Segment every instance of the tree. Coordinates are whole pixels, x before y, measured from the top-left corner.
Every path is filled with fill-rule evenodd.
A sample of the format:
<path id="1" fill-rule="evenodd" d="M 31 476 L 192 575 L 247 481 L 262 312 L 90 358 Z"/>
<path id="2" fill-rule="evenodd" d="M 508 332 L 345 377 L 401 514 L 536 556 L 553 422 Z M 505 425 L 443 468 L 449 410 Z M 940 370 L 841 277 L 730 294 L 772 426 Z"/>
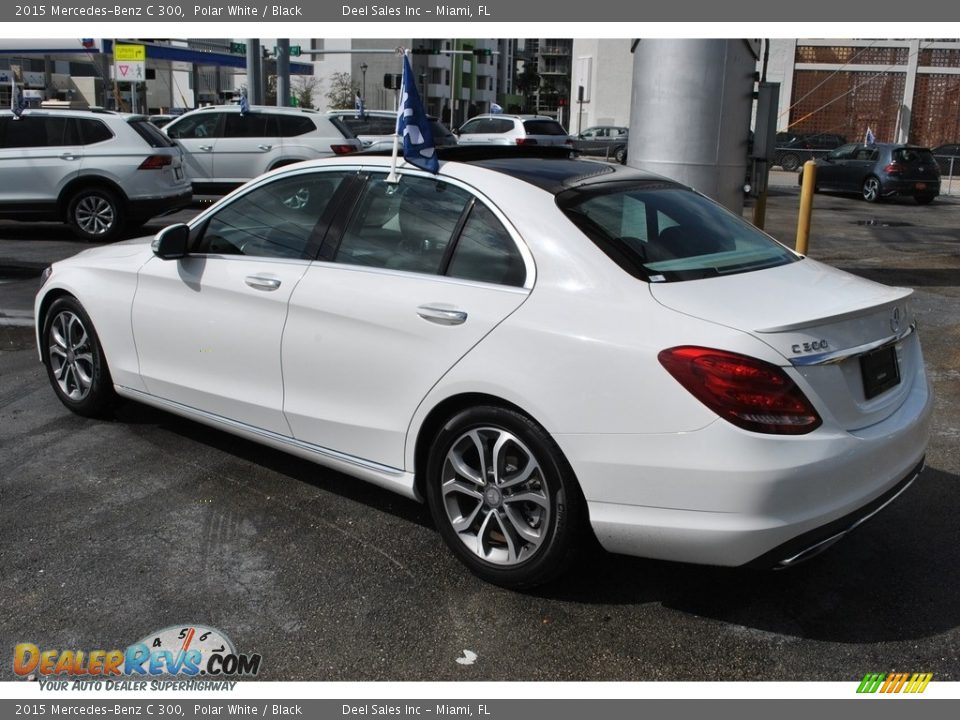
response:
<path id="1" fill-rule="evenodd" d="M 330 89 L 327 91 L 326 96 L 330 109 L 348 109 L 354 107 L 355 99 L 355 95 L 357 91 L 352 82 L 351 75 L 345 72 L 336 72 L 330 78 Z"/>
<path id="2" fill-rule="evenodd" d="M 307 108 L 314 108 L 314 93 L 319 91 L 321 83 L 319 79 L 314 76 L 304 75 L 297 75 L 292 80 L 292 95 L 297 98 L 300 107 Z"/>

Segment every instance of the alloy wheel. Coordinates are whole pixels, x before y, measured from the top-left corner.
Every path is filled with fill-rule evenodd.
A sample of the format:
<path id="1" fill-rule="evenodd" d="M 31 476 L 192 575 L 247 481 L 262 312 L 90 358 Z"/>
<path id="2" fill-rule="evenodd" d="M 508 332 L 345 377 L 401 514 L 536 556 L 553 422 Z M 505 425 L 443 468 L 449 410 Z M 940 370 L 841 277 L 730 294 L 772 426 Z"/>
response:
<path id="1" fill-rule="evenodd" d="M 878 179 L 871 176 L 864 181 L 863 190 L 863 197 L 868 202 L 876 202 L 880 196 L 880 183 Z"/>
<path id="2" fill-rule="evenodd" d="M 504 429 L 495 427 L 480 427 L 464 432 L 450 447 L 442 464 L 441 493 L 447 520 L 464 546 L 480 559 L 501 566 L 513 566 L 527 561 L 537 553 L 546 538 L 550 520 L 551 497 L 540 463 L 531 450 L 513 434 Z"/>
<path id="3" fill-rule="evenodd" d="M 105 197 L 95 194 L 82 196 L 77 202 L 74 211 L 74 218 L 77 225 L 82 231 L 92 236 L 99 236 L 107 234 L 113 227 L 116 220 L 116 211 L 113 205 Z"/>
<path id="4" fill-rule="evenodd" d="M 48 351 L 53 376 L 63 395 L 73 401 L 81 401 L 89 395 L 93 383 L 94 371 L 94 357 L 89 335 L 80 318 L 73 312 L 64 310 L 55 317 L 50 326 L 48 340 L 49 344 Z"/>

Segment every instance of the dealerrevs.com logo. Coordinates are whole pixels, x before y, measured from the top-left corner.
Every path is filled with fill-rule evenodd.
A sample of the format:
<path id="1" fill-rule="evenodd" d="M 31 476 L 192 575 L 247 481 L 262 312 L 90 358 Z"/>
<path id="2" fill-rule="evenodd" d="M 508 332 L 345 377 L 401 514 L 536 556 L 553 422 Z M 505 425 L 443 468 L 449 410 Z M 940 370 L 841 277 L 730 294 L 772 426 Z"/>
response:
<path id="1" fill-rule="evenodd" d="M 933 677 L 933 673 L 866 673 L 857 689 L 857 693 L 870 693 L 893 694 L 899 693 L 914 694 L 923 693 Z"/>
<path id="2" fill-rule="evenodd" d="M 122 649 L 103 650 L 63 649 L 43 649 L 32 643 L 26 642 L 15 645 L 13 666 L 16 676 L 50 682 L 55 679 L 72 680 L 107 680 L 111 685 L 108 689 L 131 689 L 110 681 L 115 678 L 168 677 L 195 680 L 202 676 L 206 679 L 217 680 L 256 676 L 260 670 L 261 654 L 239 654 L 232 641 L 221 631 L 200 624 L 165 627 Z"/>

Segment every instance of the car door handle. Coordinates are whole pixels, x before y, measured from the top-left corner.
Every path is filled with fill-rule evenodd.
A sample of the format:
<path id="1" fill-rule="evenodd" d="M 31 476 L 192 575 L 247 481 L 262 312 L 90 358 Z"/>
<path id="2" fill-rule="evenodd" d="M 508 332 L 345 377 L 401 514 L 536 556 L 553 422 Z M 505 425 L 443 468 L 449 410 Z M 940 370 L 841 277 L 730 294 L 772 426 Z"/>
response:
<path id="1" fill-rule="evenodd" d="M 59 156 L 59 158 L 65 160 L 74 160 L 78 159 L 78 155 L 71 153 L 64 153 Z"/>
<path id="2" fill-rule="evenodd" d="M 267 151 L 271 150 L 273 146 L 271 145 L 262 144 L 258 145 L 258 148 L 263 151 Z"/>
<path id="3" fill-rule="evenodd" d="M 417 314 L 422 318 L 428 321 L 443 325 L 457 325 L 462 324 L 467 320 L 468 314 L 464 311 L 427 305 L 422 305 L 417 308 Z"/>
<path id="4" fill-rule="evenodd" d="M 249 286 L 255 289 L 265 291 L 273 291 L 279 288 L 282 282 L 279 279 L 254 275 L 245 277 L 245 283 Z"/>
<path id="5" fill-rule="evenodd" d="M 214 148 L 213 147 L 212 145 L 202 145 L 198 147 L 200 148 L 198 149 L 205 151 L 210 151 Z"/>

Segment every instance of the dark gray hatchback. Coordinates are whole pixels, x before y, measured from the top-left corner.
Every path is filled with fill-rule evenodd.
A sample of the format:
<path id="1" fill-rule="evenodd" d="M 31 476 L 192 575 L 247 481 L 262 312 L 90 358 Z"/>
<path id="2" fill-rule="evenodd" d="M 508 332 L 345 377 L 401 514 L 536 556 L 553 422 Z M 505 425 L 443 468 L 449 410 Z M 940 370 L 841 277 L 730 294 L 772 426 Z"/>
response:
<path id="1" fill-rule="evenodd" d="M 910 145 L 882 143 L 868 145 L 855 143 L 842 146 L 816 160 L 816 189 L 859 193 L 867 202 L 876 202 L 884 198 L 897 195 L 912 196 L 920 204 L 930 203 L 940 192 L 940 172 L 936 161 L 929 149 Z M 798 176 L 801 184 L 803 172 Z"/>

